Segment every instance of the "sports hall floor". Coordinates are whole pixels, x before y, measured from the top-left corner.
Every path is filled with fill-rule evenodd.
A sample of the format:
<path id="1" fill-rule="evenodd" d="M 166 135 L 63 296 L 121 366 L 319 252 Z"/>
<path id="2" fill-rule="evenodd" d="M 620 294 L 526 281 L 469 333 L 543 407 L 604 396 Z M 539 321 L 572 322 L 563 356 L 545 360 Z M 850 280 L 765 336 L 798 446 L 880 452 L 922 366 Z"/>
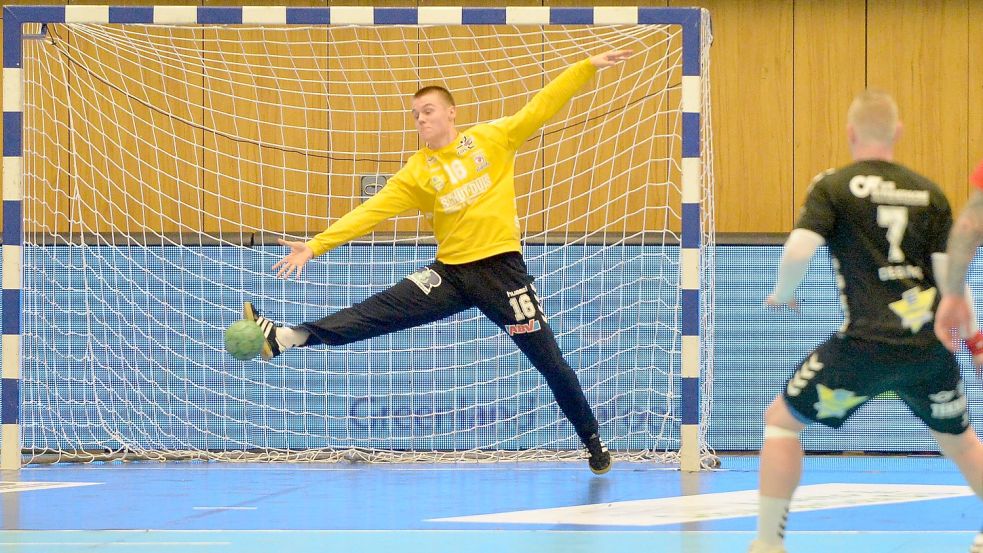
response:
<path id="1" fill-rule="evenodd" d="M 583 463 L 518 463 L 435 465 L 161 463 L 154 462 L 42 466 L 4 473 L 0 491 L 3 530 L 0 534 L 0 552 L 134 551 L 141 552 L 316 552 L 391 553 L 428 552 L 518 553 L 537 552 L 743 552 L 753 537 L 757 458 L 724 456 L 721 470 L 690 475 L 653 463 L 619 463 L 607 476 L 593 476 Z M 983 506 L 968 490 L 954 466 L 938 458 L 815 457 L 806 459 L 806 470 L 789 525 L 789 552 L 853 552 L 966 552 L 983 519 Z"/>

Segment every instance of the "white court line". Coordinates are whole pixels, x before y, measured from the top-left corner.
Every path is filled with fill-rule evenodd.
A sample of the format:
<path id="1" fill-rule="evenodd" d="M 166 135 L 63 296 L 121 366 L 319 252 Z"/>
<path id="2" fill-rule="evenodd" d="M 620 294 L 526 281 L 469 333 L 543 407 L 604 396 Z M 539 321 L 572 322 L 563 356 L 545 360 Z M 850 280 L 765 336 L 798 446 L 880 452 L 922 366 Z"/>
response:
<path id="1" fill-rule="evenodd" d="M 0 493 L 9 493 L 61 488 L 89 486 L 104 484 L 101 482 L 54 482 L 32 481 L 26 481 L 22 482 L 0 482 Z"/>
<path id="2" fill-rule="evenodd" d="M 251 510 L 256 510 L 258 507 L 236 506 L 197 506 L 192 508 L 195 510 L 238 510 L 242 511 Z"/>
<path id="3" fill-rule="evenodd" d="M 563 507 L 524 510 L 464 516 L 429 519 L 428 522 L 573 525 L 646 527 L 669 524 L 676 524 L 756 516 L 758 512 L 758 490 L 753 490 L 735 491 Z M 790 511 L 795 512 L 890 504 L 971 496 L 974 492 L 967 486 L 919 485 L 904 484 L 851 484 L 829 483 L 799 486 Z"/>

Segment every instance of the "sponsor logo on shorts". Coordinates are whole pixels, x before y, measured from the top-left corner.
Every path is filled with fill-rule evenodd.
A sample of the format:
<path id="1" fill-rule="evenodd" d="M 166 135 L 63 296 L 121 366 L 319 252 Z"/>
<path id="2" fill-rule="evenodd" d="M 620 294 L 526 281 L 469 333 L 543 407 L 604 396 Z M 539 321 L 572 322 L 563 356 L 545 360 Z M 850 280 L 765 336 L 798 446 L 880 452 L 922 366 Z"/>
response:
<path id="1" fill-rule="evenodd" d="M 821 384 L 817 384 L 817 390 L 820 400 L 813 405 L 817 412 L 817 418 L 843 418 L 849 410 L 870 398 L 867 396 L 859 396 L 850 390 L 842 389 L 831 389 Z"/>
<path id="2" fill-rule="evenodd" d="M 429 295 L 432 289 L 440 286 L 442 282 L 441 276 L 436 272 L 429 268 L 424 268 L 405 277 L 410 280 L 420 288 L 425 294 Z"/>
<path id="3" fill-rule="evenodd" d="M 956 390 L 942 391 L 934 394 L 930 394 L 932 417 L 936 419 L 949 419 L 962 417 L 967 411 L 967 400 L 961 389 L 963 384 L 960 384 L 960 389 Z"/>
<path id="4" fill-rule="evenodd" d="M 526 334 L 535 332 L 540 330 L 541 326 L 538 320 L 533 319 L 523 323 L 511 325 L 506 325 L 506 329 L 510 336 L 513 336 L 519 334 Z"/>
<path id="5" fill-rule="evenodd" d="M 824 365 L 818 358 L 817 354 L 813 353 L 808 360 L 806 360 L 788 383 L 786 392 L 788 396 L 793 397 L 800 395 L 802 391 L 807 385 L 810 380 L 815 377 L 816 373 L 823 369 Z"/>

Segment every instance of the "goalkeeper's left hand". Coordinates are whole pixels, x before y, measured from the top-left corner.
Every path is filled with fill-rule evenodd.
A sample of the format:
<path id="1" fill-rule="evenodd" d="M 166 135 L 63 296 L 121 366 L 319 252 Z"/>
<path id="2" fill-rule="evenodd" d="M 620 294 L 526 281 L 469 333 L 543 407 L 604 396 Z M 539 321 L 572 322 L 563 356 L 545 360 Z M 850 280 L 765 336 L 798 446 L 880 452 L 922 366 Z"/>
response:
<path id="1" fill-rule="evenodd" d="M 601 68 L 609 67 L 617 64 L 631 56 L 635 52 L 632 50 L 616 50 L 609 52 L 592 56 L 590 59 L 591 64 L 600 69 Z"/>

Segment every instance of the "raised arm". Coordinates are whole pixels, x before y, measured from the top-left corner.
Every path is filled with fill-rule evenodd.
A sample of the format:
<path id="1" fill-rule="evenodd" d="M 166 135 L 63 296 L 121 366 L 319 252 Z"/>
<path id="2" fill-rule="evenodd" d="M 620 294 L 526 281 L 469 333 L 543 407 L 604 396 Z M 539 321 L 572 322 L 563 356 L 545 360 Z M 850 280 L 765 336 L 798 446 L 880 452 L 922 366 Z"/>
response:
<path id="1" fill-rule="evenodd" d="M 593 56 L 570 66 L 537 93 L 530 102 L 514 115 L 505 118 L 497 123 L 507 134 L 509 146 L 514 150 L 518 149 L 528 138 L 559 111 L 594 75 L 598 69 L 615 65 L 628 58 L 633 52 L 629 50 L 618 50 Z"/>

